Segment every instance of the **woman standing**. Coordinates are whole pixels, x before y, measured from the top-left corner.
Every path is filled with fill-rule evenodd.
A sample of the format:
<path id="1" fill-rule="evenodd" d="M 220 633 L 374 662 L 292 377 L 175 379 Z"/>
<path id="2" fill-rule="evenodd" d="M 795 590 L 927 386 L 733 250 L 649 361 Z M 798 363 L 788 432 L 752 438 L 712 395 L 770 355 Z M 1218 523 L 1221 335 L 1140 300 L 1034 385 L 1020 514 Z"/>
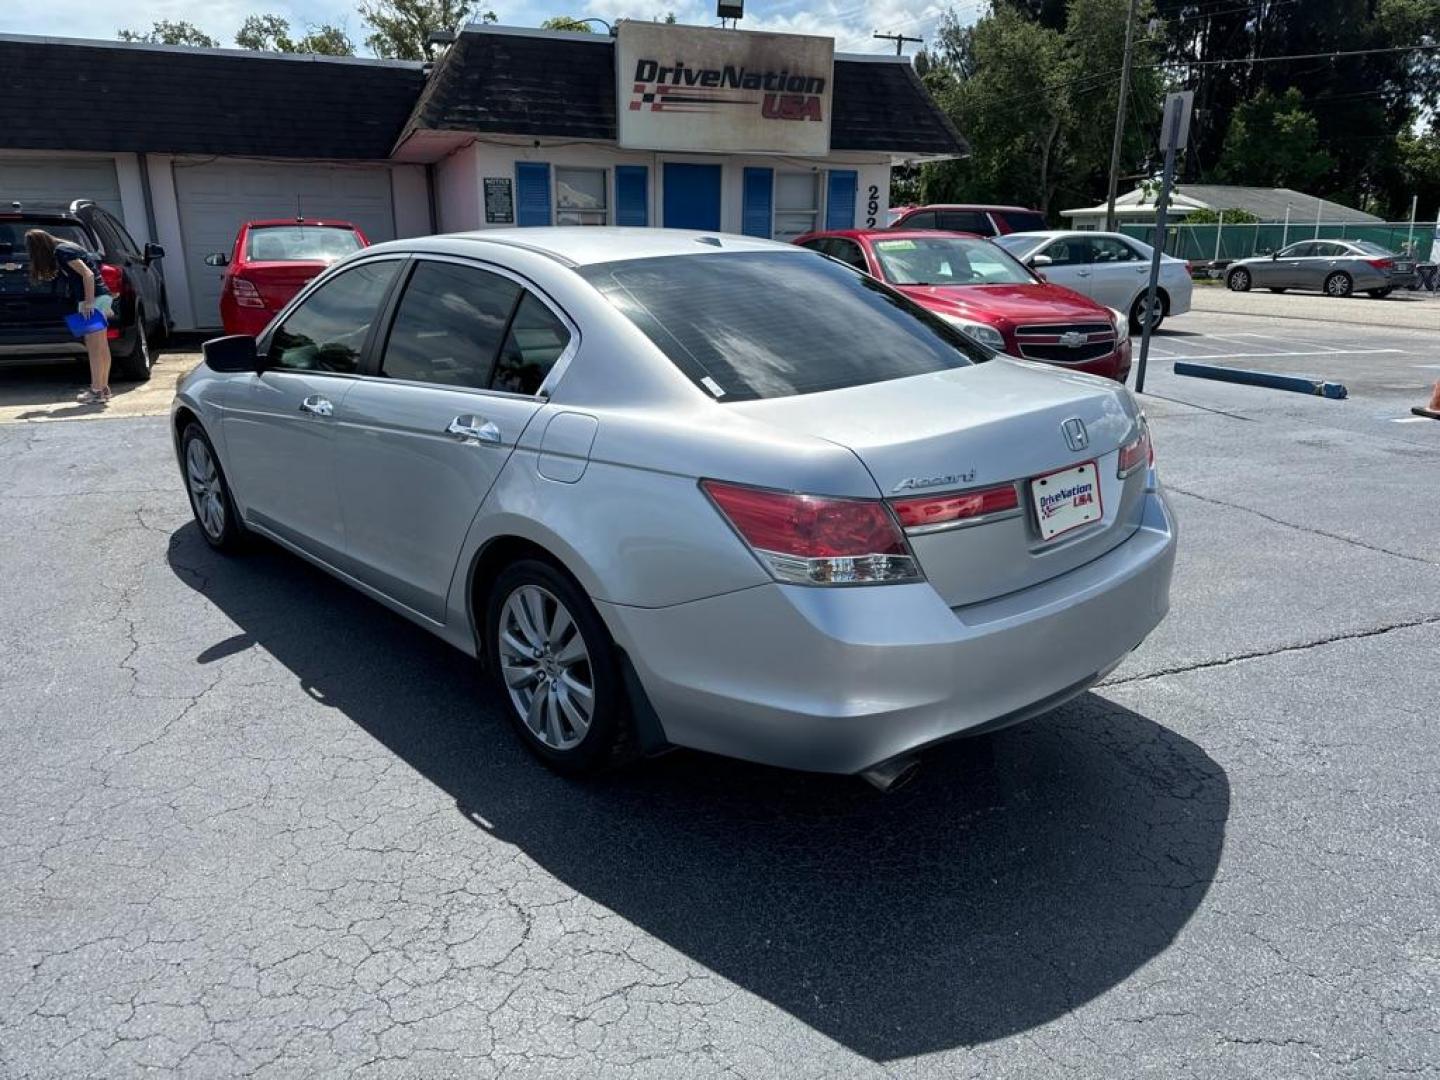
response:
<path id="1" fill-rule="evenodd" d="M 99 258 L 75 244 L 60 239 L 40 229 L 30 229 L 25 235 L 29 261 L 29 276 L 33 283 L 45 283 L 61 278 L 66 295 L 77 304 L 77 310 L 87 318 L 98 309 L 108 321 L 113 307 L 113 298 L 98 270 Z M 109 382 L 111 358 L 106 329 L 98 329 L 85 334 L 84 339 L 89 361 L 91 387 L 79 395 L 78 400 L 84 404 L 107 404 L 111 397 Z"/>

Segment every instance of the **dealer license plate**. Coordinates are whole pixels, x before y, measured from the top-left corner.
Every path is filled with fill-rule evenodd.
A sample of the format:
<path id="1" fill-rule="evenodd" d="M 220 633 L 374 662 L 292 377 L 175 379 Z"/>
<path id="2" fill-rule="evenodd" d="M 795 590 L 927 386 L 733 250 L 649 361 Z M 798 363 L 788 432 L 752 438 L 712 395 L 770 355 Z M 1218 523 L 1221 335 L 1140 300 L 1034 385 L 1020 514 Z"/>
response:
<path id="1" fill-rule="evenodd" d="M 1406 262 L 1397 262 L 1394 267 L 1395 271 L 1399 273 L 1408 273 L 1413 271 L 1413 264 Z"/>
<path id="2" fill-rule="evenodd" d="M 1103 515 L 1097 464 L 1092 461 L 1032 479 L 1030 488 L 1042 540 L 1048 540 L 1101 519 Z"/>

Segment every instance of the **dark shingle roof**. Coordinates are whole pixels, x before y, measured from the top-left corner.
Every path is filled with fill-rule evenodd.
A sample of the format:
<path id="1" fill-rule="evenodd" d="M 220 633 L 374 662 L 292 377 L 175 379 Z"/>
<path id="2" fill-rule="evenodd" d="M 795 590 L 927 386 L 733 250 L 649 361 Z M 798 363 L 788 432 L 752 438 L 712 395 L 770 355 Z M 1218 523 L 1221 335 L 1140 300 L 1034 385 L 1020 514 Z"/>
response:
<path id="1" fill-rule="evenodd" d="M 406 127 L 406 133 L 419 129 L 603 140 L 616 140 L 614 46 L 611 38 L 599 35 L 522 33 L 506 29 L 470 28 L 463 32 L 442 59 Z M 855 150 L 926 155 L 963 155 L 969 151 L 963 139 L 926 92 L 908 61 L 836 59 L 831 144 L 835 151 Z"/>
<path id="2" fill-rule="evenodd" d="M 297 158 L 386 159 L 426 80 L 420 64 L 266 54 L 237 51 L 0 36 L 0 137 L 10 148 L 202 154 Z M 79 86 L 61 85 L 72 78 Z"/>

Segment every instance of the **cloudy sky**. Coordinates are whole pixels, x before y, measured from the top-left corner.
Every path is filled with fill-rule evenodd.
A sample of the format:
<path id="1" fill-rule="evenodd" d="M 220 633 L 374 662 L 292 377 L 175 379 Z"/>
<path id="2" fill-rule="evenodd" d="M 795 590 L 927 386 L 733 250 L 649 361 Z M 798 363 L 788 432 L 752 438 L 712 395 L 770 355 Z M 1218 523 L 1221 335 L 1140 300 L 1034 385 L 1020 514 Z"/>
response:
<path id="1" fill-rule="evenodd" d="M 208 0 L 203 6 L 192 0 L 132 0 L 122 5 L 95 4 L 92 0 L 0 0 L 0 33 L 111 39 L 120 27 L 144 29 L 160 19 L 187 19 L 228 46 L 244 17 L 252 13 L 273 13 L 286 17 L 297 30 L 309 24 L 332 22 L 344 26 L 358 44 L 365 36 L 363 23 L 352 5 L 344 0 Z M 929 39 L 943 10 L 953 5 L 964 22 L 972 20 L 981 0 L 955 0 L 954 5 L 930 0 L 751 0 L 741 26 L 748 29 L 771 29 L 833 36 L 840 52 L 893 52 L 893 44 L 871 38 L 872 31 L 897 32 Z M 714 0 L 496 0 L 487 4 L 505 25 L 535 25 L 552 15 L 647 18 L 673 11 L 681 23 L 714 26 Z"/>

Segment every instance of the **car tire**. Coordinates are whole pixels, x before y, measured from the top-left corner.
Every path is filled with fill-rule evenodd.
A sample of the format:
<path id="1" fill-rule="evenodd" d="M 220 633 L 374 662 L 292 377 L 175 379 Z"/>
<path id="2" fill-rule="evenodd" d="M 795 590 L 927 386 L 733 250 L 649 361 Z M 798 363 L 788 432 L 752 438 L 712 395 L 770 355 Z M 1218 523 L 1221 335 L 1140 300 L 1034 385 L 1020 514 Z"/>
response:
<path id="1" fill-rule="evenodd" d="M 1147 294 L 1142 292 L 1132 303 L 1129 314 L 1129 322 L 1132 333 L 1140 333 L 1143 329 L 1143 310 Z M 1168 312 L 1168 304 L 1166 294 L 1162 291 L 1157 291 L 1156 302 L 1158 309 L 1151 327 L 1151 333 L 1157 331 L 1164 321 Z"/>
<path id="2" fill-rule="evenodd" d="M 202 536 L 213 549 L 227 553 L 235 553 L 243 546 L 246 534 L 212 444 L 199 423 L 191 420 L 181 432 L 181 467 L 194 516 Z"/>
<path id="3" fill-rule="evenodd" d="M 1339 298 L 1349 298 L 1353 292 L 1353 280 L 1348 273 L 1337 271 L 1326 277 L 1323 288 L 1326 295 Z"/>
<path id="4" fill-rule="evenodd" d="M 1275 294 L 1282 294 L 1287 292 L 1288 287 L 1269 287 L 1269 291 Z"/>
<path id="5" fill-rule="evenodd" d="M 126 355 L 114 357 L 113 364 L 114 372 L 119 378 L 127 381 L 142 382 L 148 381 L 152 375 L 153 360 L 148 331 L 146 326 L 144 309 L 137 305 L 135 312 L 135 341 L 130 351 Z"/>
<path id="6" fill-rule="evenodd" d="M 1389 296 L 1393 292 L 1393 288 L 1386 288 L 1372 289 L 1367 291 L 1369 296 L 1376 299 L 1382 299 Z"/>
<path id="7" fill-rule="evenodd" d="M 484 628 L 487 661 L 501 691 L 506 713 L 527 748 L 551 769 L 566 775 L 588 775 L 621 765 L 636 756 L 634 731 L 614 642 L 590 600 L 571 578 L 549 562 L 524 557 L 506 566 L 496 577 L 487 597 Z"/>
<path id="8" fill-rule="evenodd" d="M 1249 292 L 1252 281 L 1249 271 L 1242 268 L 1232 271 L 1227 275 L 1226 282 L 1228 290 L 1239 292 Z"/>

